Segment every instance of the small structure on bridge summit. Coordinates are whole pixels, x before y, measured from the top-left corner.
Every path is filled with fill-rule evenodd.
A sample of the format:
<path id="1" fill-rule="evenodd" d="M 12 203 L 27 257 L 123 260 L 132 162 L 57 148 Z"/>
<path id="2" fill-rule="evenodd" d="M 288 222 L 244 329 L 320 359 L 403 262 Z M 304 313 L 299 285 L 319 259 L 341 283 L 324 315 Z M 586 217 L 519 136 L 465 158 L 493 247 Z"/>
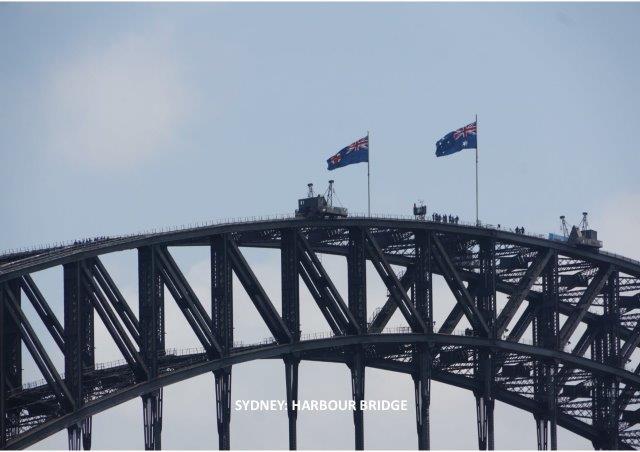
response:
<path id="1" fill-rule="evenodd" d="M 588 221 L 588 212 L 582 212 L 582 220 L 578 226 L 573 225 L 570 232 L 569 232 L 566 221 L 566 217 L 564 215 L 560 216 L 561 224 L 563 235 L 549 234 L 549 239 L 561 241 L 566 241 L 567 243 L 582 247 L 593 249 L 598 249 L 602 247 L 602 241 L 598 240 L 597 235 L 597 231 L 589 228 Z"/>
<path id="2" fill-rule="evenodd" d="M 335 194 L 335 190 L 333 186 L 335 180 L 329 180 L 329 185 L 324 195 L 315 195 L 312 182 L 308 184 L 308 192 L 307 197 L 298 200 L 298 208 L 295 212 L 296 218 L 334 218 L 347 217 L 348 213 L 346 208 L 333 205 L 333 199 Z"/>
<path id="3" fill-rule="evenodd" d="M 427 212 L 427 207 L 422 200 L 419 200 L 417 204 L 415 203 L 414 202 L 413 209 L 413 214 L 416 220 L 425 220 Z"/>

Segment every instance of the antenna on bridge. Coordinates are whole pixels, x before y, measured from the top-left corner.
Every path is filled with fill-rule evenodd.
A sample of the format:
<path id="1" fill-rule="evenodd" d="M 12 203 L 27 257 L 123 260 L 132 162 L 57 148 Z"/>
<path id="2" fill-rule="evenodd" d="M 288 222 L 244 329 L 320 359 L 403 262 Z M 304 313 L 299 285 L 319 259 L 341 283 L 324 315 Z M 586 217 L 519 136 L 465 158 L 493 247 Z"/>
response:
<path id="1" fill-rule="evenodd" d="M 588 230 L 589 229 L 587 216 L 588 218 L 588 212 L 582 212 L 582 219 L 579 225 L 580 229 L 584 231 Z"/>
<path id="2" fill-rule="evenodd" d="M 568 237 L 569 233 L 568 228 L 566 223 L 566 219 L 565 215 L 561 215 L 560 217 L 561 223 L 561 229 L 564 237 Z"/>
<path id="3" fill-rule="evenodd" d="M 308 192 L 307 197 L 310 198 L 314 197 L 313 184 L 314 183 L 309 183 L 307 184 L 308 188 Z"/>
<path id="4" fill-rule="evenodd" d="M 327 202 L 329 206 L 332 206 L 333 204 L 333 196 L 335 192 L 333 185 L 334 184 L 334 180 L 329 180 L 329 184 L 327 190 Z"/>

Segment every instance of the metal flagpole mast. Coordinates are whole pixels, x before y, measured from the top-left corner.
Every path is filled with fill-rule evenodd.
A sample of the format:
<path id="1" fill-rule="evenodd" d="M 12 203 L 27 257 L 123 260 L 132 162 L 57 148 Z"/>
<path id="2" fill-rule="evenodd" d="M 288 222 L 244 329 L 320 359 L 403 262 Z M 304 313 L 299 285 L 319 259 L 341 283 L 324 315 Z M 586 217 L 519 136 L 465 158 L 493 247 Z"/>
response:
<path id="1" fill-rule="evenodd" d="M 368 147 L 367 168 L 367 175 L 368 197 L 368 215 L 370 218 L 371 214 L 370 191 L 370 158 L 371 154 L 370 150 L 369 131 L 367 131 L 367 143 Z"/>
<path id="2" fill-rule="evenodd" d="M 476 143 L 475 162 L 476 166 L 475 170 L 476 182 L 476 225 L 479 226 L 479 216 L 478 189 L 478 142 L 477 144 L 478 138 L 478 131 L 477 114 L 475 115 L 476 137 Z"/>

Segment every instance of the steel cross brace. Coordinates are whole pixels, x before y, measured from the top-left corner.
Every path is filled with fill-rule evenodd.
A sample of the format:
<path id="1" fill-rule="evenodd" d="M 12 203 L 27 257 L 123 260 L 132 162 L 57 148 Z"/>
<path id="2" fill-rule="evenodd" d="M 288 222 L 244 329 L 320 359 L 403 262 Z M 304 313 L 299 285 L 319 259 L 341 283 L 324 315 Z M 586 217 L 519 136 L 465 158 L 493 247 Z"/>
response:
<path id="1" fill-rule="evenodd" d="M 473 301 L 454 265 L 444 247 L 438 237 L 434 235 L 432 238 L 433 247 L 434 251 L 433 255 L 451 291 L 454 295 L 464 314 L 476 331 L 488 335 L 489 333 L 489 328 L 486 322 L 478 308 Z"/>
<path id="2" fill-rule="evenodd" d="M 228 237 L 228 252 L 230 261 L 237 276 L 271 333 L 278 343 L 288 343 L 292 341 L 292 335 L 261 285 L 233 239 Z"/>
<path id="3" fill-rule="evenodd" d="M 362 334 L 362 329 L 345 303 L 313 250 L 304 236 L 298 230 L 297 237 L 300 275 L 335 335 L 358 334 Z"/>
<path id="4" fill-rule="evenodd" d="M 599 269 L 597 273 L 593 278 L 579 300 L 574 310 L 564 323 L 559 334 L 558 345 L 559 349 L 563 349 L 568 342 L 571 336 L 581 321 L 598 294 L 599 294 L 612 271 L 612 267 L 608 266 Z"/>
<path id="5" fill-rule="evenodd" d="M 496 336 L 501 337 L 518 309 L 527 297 L 529 292 L 546 265 L 550 258 L 553 254 L 553 250 L 547 250 L 538 253 L 513 291 L 509 296 L 509 300 L 500 313 L 497 320 Z"/>
<path id="6" fill-rule="evenodd" d="M 112 306 L 136 344 L 140 344 L 139 322 L 115 283 L 98 257 L 94 258 L 90 269 L 93 276 Z"/>
<path id="7" fill-rule="evenodd" d="M 19 281 L 21 289 L 26 295 L 29 300 L 61 351 L 64 351 L 64 330 L 62 326 L 46 301 L 46 300 L 29 274 L 22 276 Z"/>
<path id="8" fill-rule="evenodd" d="M 401 284 L 397 276 L 385 258 L 383 253 L 370 231 L 364 230 L 367 253 L 368 251 L 368 256 L 390 293 L 392 298 L 411 328 L 415 332 L 425 332 L 429 329 L 416 309 L 405 288 Z"/>
<path id="9" fill-rule="evenodd" d="M 221 348 L 213 334 L 211 328 L 212 321 L 186 279 L 169 253 L 167 249 L 158 249 L 159 262 L 161 266 L 164 283 L 181 310 L 192 329 L 207 352 L 213 358 L 221 357 Z"/>

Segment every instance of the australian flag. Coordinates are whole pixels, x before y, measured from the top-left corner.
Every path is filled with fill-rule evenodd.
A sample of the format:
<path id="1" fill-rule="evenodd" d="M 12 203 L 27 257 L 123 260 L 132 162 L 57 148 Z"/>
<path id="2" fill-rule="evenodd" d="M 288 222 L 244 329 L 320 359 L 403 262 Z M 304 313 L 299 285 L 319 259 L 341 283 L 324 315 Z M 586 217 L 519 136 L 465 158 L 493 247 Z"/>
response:
<path id="1" fill-rule="evenodd" d="M 477 146 L 477 126 L 475 122 L 449 133 L 436 143 L 436 156 L 439 157 L 449 155 L 460 151 L 464 149 L 475 149 Z"/>
<path id="2" fill-rule="evenodd" d="M 368 162 L 369 145 L 368 136 L 362 138 L 342 149 L 337 153 L 328 159 L 327 158 L 328 170 L 332 170 L 352 164 L 363 162 Z"/>

